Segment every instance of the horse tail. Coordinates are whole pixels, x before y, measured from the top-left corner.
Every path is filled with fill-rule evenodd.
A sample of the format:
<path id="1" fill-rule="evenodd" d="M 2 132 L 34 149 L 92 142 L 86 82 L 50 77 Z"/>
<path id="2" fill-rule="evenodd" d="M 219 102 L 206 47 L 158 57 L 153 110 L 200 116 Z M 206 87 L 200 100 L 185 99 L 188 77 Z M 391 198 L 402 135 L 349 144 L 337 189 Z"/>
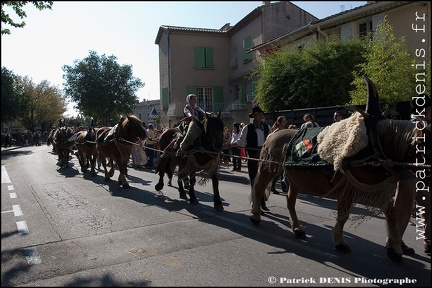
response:
<path id="1" fill-rule="evenodd" d="M 256 175 L 253 181 L 251 191 L 249 198 L 250 203 L 256 202 L 254 203 L 260 203 L 261 199 L 258 200 L 260 201 L 256 201 L 257 193 L 256 188 L 255 188 L 261 173 L 260 170 L 261 170 L 259 166 L 258 169 L 258 170 Z M 264 191 L 264 195 L 263 195 L 266 202 L 268 200 L 271 194 L 271 190 L 272 182 L 271 180 L 266 187 Z M 261 165 L 262 163 L 258 164 Z"/>

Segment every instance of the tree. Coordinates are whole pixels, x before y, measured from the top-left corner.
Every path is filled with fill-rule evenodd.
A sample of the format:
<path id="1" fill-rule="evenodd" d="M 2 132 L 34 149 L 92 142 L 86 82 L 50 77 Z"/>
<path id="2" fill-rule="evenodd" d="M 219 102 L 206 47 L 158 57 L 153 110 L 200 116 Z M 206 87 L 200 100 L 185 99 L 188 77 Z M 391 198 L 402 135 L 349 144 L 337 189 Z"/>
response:
<path id="1" fill-rule="evenodd" d="M 57 120 L 61 117 L 66 110 L 67 103 L 66 98 L 62 94 L 61 90 L 56 86 L 52 86 L 46 79 L 37 85 L 34 90 L 37 101 L 35 108 L 35 124 L 39 125 L 43 128 L 52 126 L 57 124 Z"/>
<path id="2" fill-rule="evenodd" d="M 2 25 L 7 24 L 17 28 L 22 28 L 27 24 L 23 21 L 20 23 L 16 23 L 7 13 L 4 9 L 7 6 L 11 7 L 20 19 L 27 17 L 27 16 L 23 8 L 26 4 L 31 3 L 39 10 L 41 11 L 45 9 L 51 9 L 54 1 L 1 1 L 1 21 Z M 1 34 L 11 34 L 10 30 L 2 27 Z"/>
<path id="3" fill-rule="evenodd" d="M 25 104 L 22 106 L 17 118 L 21 125 L 31 131 L 34 131 L 35 127 L 41 126 L 43 131 L 45 127 L 51 127 L 62 115 L 66 110 L 66 103 L 58 88 L 51 86 L 49 82 L 45 80 L 36 86 L 28 76 L 23 77 L 17 76 L 16 93 L 23 99 L 25 99 Z"/>
<path id="4" fill-rule="evenodd" d="M 372 41 L 369 42 L 365 54 L 366 61 L 360 65 L 360 70 L 354 72 L 353 90 L 350 93 L 352 100 L 351 104 L 356 105 L 361 105 L 366 103 L 367 93 L 361 76 L 367 75 L 374 83 L 378 91 L 379 97 L 382 103 L 383 109 L 396 109 L 397 102 L 406 101 L 410 101 L 415 91 L 415 57 L 410 53 L 403 37 L 396 39 L 391 26 L 388 22 L 386 15 L 383 22 L 378 25 Z"/>
<path id="5" fill-rule="evenodd" d="M 351 83 L 353 79 L 352 71 L 356 69 L 356 66 L 364 61 L 362 54 L 365 48 L 363 43 L 358 40 L 343 42 L 334 37 L 330 37 L 328 42 L 318 41 L 309 42 L 303 49 L 280 49 L 265 57 L 263 61 L 253 73 L 252 77 L 258 78 L 256 97 L 257 102 L 267 111 L 273 111 L 345 104 L 350 101 L 349 92 L 352 88 Z"/>
<path id="6" fill-rule="evenodd" d="M 132 76 L 132 65 L 119 65 L 116 61 L 117 58 L 113 55 L 108 57 L 104 55 L 100 56 L 94 51 L 90 51 L 89 56 L 81 61 L 75 60 L 73 66 L 64 65 L 62 68 L 65 73 L 62 78 L 65 80 L 64 87 L 65 94 L 76 104 L 75 108 L 86 116 L 92 116 L 100 123 L 107 125 L 108 122 L 117 122 L 120 115 L 126 115 L 131 113 L 139 100 L 135 94 L 138 89 L 143 87 L 144 83 L 139 79 Z"/>
<path id="7" fill-rule="evenodd" d="M 22 110 L 22 106 L 24 105 L 25 101 L 20 94 L 16 93 L 17 77 L 13 72 L 2 66 L 1 71 L 1 123 L 12 121 L 16 119 Z"/>

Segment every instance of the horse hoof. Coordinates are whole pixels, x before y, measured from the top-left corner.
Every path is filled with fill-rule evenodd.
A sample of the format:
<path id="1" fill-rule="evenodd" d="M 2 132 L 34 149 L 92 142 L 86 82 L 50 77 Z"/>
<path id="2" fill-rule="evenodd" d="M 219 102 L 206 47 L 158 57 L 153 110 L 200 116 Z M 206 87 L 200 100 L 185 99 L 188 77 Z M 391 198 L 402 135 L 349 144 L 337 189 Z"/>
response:
<path id="1" fill-rule="evenodd" d="M 192 205 L 196 205 L 200 203 L 199 202 L 197 199 L 190 199 L 190 201 L 189 201 Z"/>
<path id="2" fill-rule="evenodd" d="M 390 248 L 386 248 L 387 252 L 387 256 L 394 262 L 398 263 L 402 262 L 402 255 L 397 254 L 393 248 L 389 247 Z"/>
<path id="3" fill-rule="evenodd" d="M 297 228 L 293 230 L 296 238 L 301 239 L 306 239 L 306 235 L 305 231 L 301 230 Z"/>
<path id="4" fill-rule="evenodd" d="M 350 253 L 351 251 L 350 247 L 347 245 L 341 244 L 337 244 L 339 245 L 335 245 L 336 250 L 339 252 L 346 253 Z"/>
<path id="5" fill-rule="evenodd" d="M 215 204 L 214 207 L 217 212 L 220 212 L 224 210 L 223 205 L 221 204 Z"/>
<path id="6" fill-rule="evenodd" d="M 187 200 L 188 198 L 186 194 L 187 193 L 180 193 L 180 198 L 183 199 Z"/>
<path id="7" fill-rule="evenodd" d="M 253 215 L 252 217 L 251 215 L 250 220 L 255 226 L 258 226 L 260 224 L 260 220 L 258 219 L 253 218 Z"/>
<path id="8" fill-rule="evenodd" d="M 412 248 L 408 246 L 403 242 L 402 241 L 401 248 L 404 256 L 405 255 L 413 255 L 415 254 L 415 250 Z"/>
<path id="9" fill-rule="evenodd" d="M 155 185 L 156 192 L 157 191 L 161 191 L 163 188 L 164 184 L 159 183 Z"/>

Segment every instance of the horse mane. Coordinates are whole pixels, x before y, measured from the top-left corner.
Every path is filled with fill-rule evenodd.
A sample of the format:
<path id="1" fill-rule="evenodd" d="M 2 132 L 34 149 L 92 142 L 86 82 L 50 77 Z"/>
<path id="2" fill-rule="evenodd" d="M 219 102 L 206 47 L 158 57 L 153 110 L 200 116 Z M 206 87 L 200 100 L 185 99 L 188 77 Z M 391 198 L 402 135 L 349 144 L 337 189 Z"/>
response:
<path id="1" fill-rule="evenodd" d="M 218 152 L 222 149 L 223 143 L 223 133 L 224 125 L 221 119 L 220 118 L 220 114 L 216 115 L 212 113 L 207 113 L 207 116 L 203 121 L 200 126 L 200 127 L 204 132 L 201 136 L 201 141 L 203 145 L 207 149 L 210 151 L 214 152 Z M 210 120 L 214 122 L 210 124 L 216 123 L 216 121 L 220 122 L 222 127 L 218 127 L 221 129 L 222 133 L 220 141 L 215 141 L 214 137 L 211 137 L 212 135 L 215 131 L 209 129 Z M 210 127 L 213 128 L 217 128 L 216 126 L 214 127 Z M 219 143 L 216 142 L 221 142 Z"/>
<path id="2" fill-rule="evenodd" d="M 404 120 L 398 120 L 384 119 L 377 122 L 377 131 L 382 147 L 394 147 L 394 153 L 397 153 L 392 156 L 396 159 L 404 159 L 407 155 L 407 151 L 416 143 L 416 139 L 419 135 L 420 131 L 416 129 L 416 124 L 410 121 Z"/>
<path id="3" fill-rule="evenodd" d="M 122 128 L 125 128 L 127 124 L 128 125 L 131 125 L 131 129 L 132 128 L 140 127 L 142 125 L 142 121 L 137 117 L 135 115 L 131 115 L 126 117 L 125 118 L 121 124 Z"/>
<path id="4" fill-rule="evenodd" d="M 132 133 L 133 136 L 134 132 L 142 130 L 143 123 L 142 122 L 138 117 L 134 115 L 132 115 L 125 117 L 125 118 L 118 126 L 119 131 L 116 132 L 116 135 L 120 135 L 127 140 L 135 142 L 135 139 L 126 139 L 131 137 L 131 135 L 125 135 L 125 131 L 133 132 Z"/>

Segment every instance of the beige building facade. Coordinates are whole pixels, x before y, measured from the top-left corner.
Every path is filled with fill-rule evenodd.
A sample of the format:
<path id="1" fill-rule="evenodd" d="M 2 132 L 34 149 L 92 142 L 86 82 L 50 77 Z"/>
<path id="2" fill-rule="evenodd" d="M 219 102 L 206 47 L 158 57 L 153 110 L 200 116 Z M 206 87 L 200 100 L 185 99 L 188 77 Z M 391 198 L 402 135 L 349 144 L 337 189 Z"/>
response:
<path id="1" fill-rule="evenodd" d="M 163 122 L 170 128 L 183 118 L 183 108 L 186 103 L 186 97 L 190 92 L 198 95 L 198 105 L 205 110 L 211 112 L 221 112 L 223 119 L 227 121 L 249 121 L 248 115 L 252 105 L 255 80 L 249 77 L 259 60 L 258 53 L 247 53 L 250 48 L 307 24 L 318 19 L 317 18 L 288 1 L 272 3 L 265 1 L 232 27 L 229 23 L 218 29 L 207 29 L 170 26 L 160 26 L 156 39 L 155 44 L 159 45 L 161 108 L 164 112 Z"/>
<path id="2" fill-rule="evenodd" d="M 219 29 L 207 29 L 170 26 L 160 26 L 155 43 L 159 45 L 160 95 L 161 122 L 167 127 L 171 127 L 183 118 L 183 109 L 187 95 L 192 92 L 198 96 L 198 105 L 206 111 L 221 112 L 226 123 L 235 122 L 244 122 L 249 121 L 248 115 L 254 101 L 254 90 L 257 79 L 251 78 L 251 74 L 262 60 L 262 56 L 276 48 L 287 45 L 300 47 L 312 39 L 324 41 L 331 35 L 336 35 L 346 40 L 356 37 L 365 37 L 376 30 L 377 25 L 387 18 L 392 26 L 396 37 L 404 37 L 412 53 L 417 56 L 419 69 L 430 59 L 430 1 L 370 1 L 365 5 L 321 19 L 317 18 L 288 1 L 275 2 L 263 1 L 262 5 L 253 10 L 235 25 L 226 24 Z"/>

